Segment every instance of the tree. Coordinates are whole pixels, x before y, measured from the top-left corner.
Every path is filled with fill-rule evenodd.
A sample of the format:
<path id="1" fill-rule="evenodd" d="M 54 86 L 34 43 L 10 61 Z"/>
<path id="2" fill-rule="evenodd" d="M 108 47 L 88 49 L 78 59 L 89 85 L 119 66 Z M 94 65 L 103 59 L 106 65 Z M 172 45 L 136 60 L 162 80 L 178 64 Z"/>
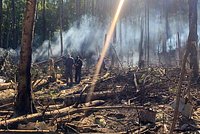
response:
<path id="1" fill-rule="evenodd" d="M 95 15 L 94 10 L 94 5 L 95 7 L 94 2 L 96 1 L 92 0 L 92 15 L 94 16 Z"/>
<path id="2" fill-rule="evenodd" d="M 42 3 L 43 11 L 42 12 L 43 26 L 43 35 L 42 40 L 45 41 L 46 37 L 46 0 L 43 0 Z"/>
<path id="3" fill-rule="evenodd" d="M 2 0 L 0 0 L 0 47 L 2 47 Z"/>
<path id="4" fill-rule="evenodd" d="M 198 76 L 198 72 L 199 68 L 198 66 L 197 49 L 197 42 L 198 38 L 197 31 L 197 8 L 198 0 L 188 0 L 189 8 L 189 30 L 188 43 L 188 47 L 190 54 L 190 67 L 192 70 L 192 76 L 195 80 Z"/>
<path id="5" fill-rule="evenodd" d="M 63 37 L 62 33 L 63 29 L 63 0 L 60 0 L 60 15 L 59 13 L 60 19 L 59 17 L 60 23 L 60 35 L 61 49 L 61 56 L 63 56 Z"/>
<path id="6" fill-rule="evenodd" d="M 198 37 L 197 34 L 197 6 L 198 0 L 188 0 L 189 8 L 189 34 L 186 49 L 182 63 L 181 75 L 179 81 L 178 88 L 176 92 L 176 103 L 174 112 L 173 121 L 170 130 L 170 134 L 172 134 L 174 130 L 176 123 L 177 120 L 179 116 L 179 112 L 178 111 L 179 107 L 179 103 L 181 95 L 181 89 L 183 81 L 186 68 L 186 64 L 187 58 L 190 54 L 190 67 L 192 70 L 192 75 L 193 79 L 198 77 L 198 68 L 197 55 L 197 51 L 196 46 Z"/>
<path id="7" fill-rule="evenodd" d="M 10 1 L 13 3 L 11 3 L 12 7 L 12 39 L 13 37 L 12 44 L 15 49 L 17 47 L 16 43 L 17 45 L 16 36 L 16 23 L 15 10 L 15 0 Z"/>
<path id="8" fill-rule="evenodd" d="M 142 63 L 143 53 L 143 20 L 141 20 L 141 33 L 140 37 L 139 48 L 138 47 L 139 53 L 139 59 L 138 64 L 139 68 L 142 68 L 143 67 Z"/>
<path id="9" fill-rule="evenodd" d="M 18 116 L 31 113 L 36 112 L 36 110 L 32 101 L 31 92 L 31 75 L 30 71 L 31 65 L 31 58 L 32 48 L 31 46 L 32 42 L 32 38 L 34 31 L 34 22 L 35 16 L 36 0 L 27 0 L 26 3 L 26 9 L 23 23 L 22 38 L 22 43 L 20 55 L 19 72 L 19 80 L 17 90 L 18 88 L 18 93 L 16 98 L 15 107 L 15 116 Z"/>
<path id="10" fill-rule="evenodd" d="M 76 13 L 77 27 L 81 26 L 80 25 L 80 16 L 81 18 L 80 13 L 80 0 L 76 0 Z"/>

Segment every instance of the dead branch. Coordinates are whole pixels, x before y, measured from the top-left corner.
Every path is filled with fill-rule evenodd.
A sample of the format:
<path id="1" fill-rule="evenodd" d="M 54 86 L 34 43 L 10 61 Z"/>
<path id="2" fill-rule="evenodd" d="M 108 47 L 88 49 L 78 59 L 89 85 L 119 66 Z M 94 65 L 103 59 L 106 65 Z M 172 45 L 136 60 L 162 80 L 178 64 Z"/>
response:
<path id="1" fill-rule="evenodd" d="M 73 106 L 71 106 L 69 107 L 63 108 L 61 109 L 48 112 L 45 112 L 43 116 L 43 113 L 38 113 L 26 115 L 15 118 L 10 119 L 8 120 L 0 121 L 0 126 L 2 127 L 10 125 L 14 123 L 19 123 L 25 121 L 34 120 L 32 119 L 36 120 L 44 116 L 46 118 L 52 117 L 59 114 L 59 116 L 64 116 L 62 115 L 70 114 L 68 115 L 76 113 L 80 111 L 97 110 L 101 110 L 105 109 L 103 110 L 110 109 L 137 109 L 135 108 L 140 109 L 144 109 L 144 107 L 140 106 L 110 106 L 94 107 L 77 108 L 73 108 Z"/>
<path id="2" fill-rule="evenodd" d="M 172 134 L 176 124 L 176 122 L 178 118 L 179 114 L 178 109 L 179 109 L 179 105 L 181 93 L 181 89 L 185 73 L 186 68 L 186 64 L 187 58 L 189 54 L 189 49 L 186 49 L 186 51 L 184 55 L 183 62 L 182 60 L 181 74 L 178 85 L 178 88 L 176 92 L 176 104 L 174 112 L 173 120 L 170 130 L 170 134 Z"/>
<path id="3" fill-rule="evenodd" d="M 4 109 L 10 107 L 11 107 L 15 104 L 13 103 L 9 103 L 7 104 L 2 105 L 1 104 L 0 109 Z"/>
<path id="4" fill-rule="evenodd" d="M 80 94 L 69 95 L 65 97 L 62 97 L 53 99 L 54 102 L 65 102 L 65 106 L 66 104 L 67 106 L 75 104 L 76 102 L 83 103 L 88 101 L 86 99 L 88 95 L 91 95 L 92 96 L 91 100 L 95 100 L 100 99 L 104 100 L 113 98 L 117 96 L 118 95 L 124 91 L 122 90 L 120 91 L 115 91 L 117 92 L 109 91 L 96 92 L 92 93 L 83 93 L 80 98 Z M 43 99 L 36 99 L 36 101 L 41 101 L 42 103 Z"/>
<path id="5" fill-rule="evenodd" d="M 15 88 L 15 84 L 10 82 L 8 83 L 1 83 L 0 86 L 0 91 L 2 91 L 8 89 L 14 89 Z"/>
<path id="6" fill-rule="evenodd" d="M 3 134 L 18 134 L 16 133 L 23 134 L 31 134 L 29 133 L 35 134 L 33 133 L 38 134 L 48 134 L 46 133 L 50 134 L 48 133 L 54 133 L 49 130 L 0 130 L 0 133 Z"/>
<path id="7" fill-rule="evenodd" d="M 15 112 L 11 111 L 0 111 L 0 115 L 5 114 L 13 114 Z"/>

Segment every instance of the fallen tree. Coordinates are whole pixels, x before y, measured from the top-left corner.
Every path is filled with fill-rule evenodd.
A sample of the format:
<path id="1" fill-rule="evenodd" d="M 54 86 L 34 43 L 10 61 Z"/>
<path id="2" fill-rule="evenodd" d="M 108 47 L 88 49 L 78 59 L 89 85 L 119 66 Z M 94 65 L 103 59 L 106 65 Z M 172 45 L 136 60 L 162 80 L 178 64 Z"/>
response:
<path id="1" fill-rule="evenodd" d="M 91 100 L 97 100 L 102 99 L 104 100 L 114 98 L 119 95 L 122 95 L 120 94 L 124 91 L 122 90 L 118 91 L 107 91 L 97 92 L 89 93 L 77 94 L 69 95 L 64 97 L 56 98 L 52 99 L 53 102 L 64 102 L 66 106 L 72 105 L 78 102 L 79 103 L 83 103 L 88 101 L 86 99 L 87 97 L 89 95 L 92 97 Z M 46 100 L 42 98 L 43 99 L 39 98 L 41 99 L 36 99 L 36 101 L 39 101 L 42 102 Z"/>
<path id="2" fill-rule="evenodd" d="M 22 116 L 16 117 L 18 118 L 13 118 L 8 120 L 0 121 L 0 127 L 3 128 L 7 126 L 11 125 L 15 123 L 17 124 L 18 123 L 22 123 L 20 122 L 26 121 L 35 120 L 43 118 L 49 118 L 59 114 L 59 118 L 61 116 L 67 115 L 71 115 L 80 111 L 96 110 L 115 109 L 144 109 L 144 107 L 140 106 L 104 106 L 94 107 L 90 107 L 74 108 L 73 106 L 69 106 L 71 107 L 68 107 L 52 111 L 41 113 L 30 114 Z"/>
<path id="3" fill-rule="evenodd" d="M 15 88 L 15 84 L 11 82 L 7 83 L 0 83 L 0 91 L 2 91 L 8 89 L 14 89 Z"/>

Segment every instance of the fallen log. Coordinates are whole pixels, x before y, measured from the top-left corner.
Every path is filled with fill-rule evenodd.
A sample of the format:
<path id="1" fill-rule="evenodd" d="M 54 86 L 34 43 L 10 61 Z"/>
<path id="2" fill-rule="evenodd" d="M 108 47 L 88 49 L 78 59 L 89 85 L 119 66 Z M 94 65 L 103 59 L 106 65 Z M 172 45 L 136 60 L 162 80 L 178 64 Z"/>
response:
<path id="1" fill-rule="evenodd" d="M 76 107 L 77 109 L 77 106 L 81 107 L 79 106 L 84 107 L 93 107 L 102 105 L 106 102 L 102 100 L 96 100 L 91 102 L 90 102 L 79 105 L 74 105 L 73 108 L 75 108 Z M 50 125 L 51 123 L 51 126 L 56 119 L 56 123 L 62 122 L 63 121 L 63 117 L 60 117 L 58 114 L 58 116 L 53 118 L 53 120 L 51 120 Z M 67 118 L 70 118 L 68 116 L 67 114 Z M 80 117 L 80 114 L 79 115 Z"/>
<path id="2" fill-rule="evenodd" d="M 65 107 L 64 104 L 61 104 L 57 105 L 49 105 L 48 107 L 48 111 L 58 109 L 64 108 Z M 37 106 L 37 109 L 44 110 L 44 105 L 43 107 L 39 106 L 38 108 Z M 46 108 L 46 107 L 45 106 L 45 108 Z"/>
<path id="3" fill-rule="evenodd" d="M 43 87 L 47 86 L 50 82 L 44 78 L 37 80 L 36 81 L 33 86 L 33 91 L 36 92 L 42 89 L 42 87 Z"/>
<path id="4" fill-rule="evenodd" d="M 0 130 L 0 133 L 3 134 L 18 134 L 16 133 L 23 134 L 31 134 L 29 133 L 36 134 L 48 134 L 46 133 L 50 134 L 53 133 L 51 134 L 55 133 L 50 131 L 50 130 Z"/>
<path id="5" fill-rule="evenodd" d="M 52 117 L 59 114 L 59 116 L 62 116 L 68 114 L 66 115 L 71 115 L 75 113 L 80 111 L 97 110 L 101 110 L 105 109 L 103 110 L 110 109 L 144 109 L 144 107 L 140 106 L 108 106 L 92 107 L 77 108 L 73 108 L 73 106 L 69 106 L 71 107 L 68 107 L 52 111 L 43 113 L 38 113 L 26 115 L 17 117 L 18 118 L 13 118 L 8 120 L 0 121 L 0 126 L 1 128 L 6 126 L 11 125 L 14 123 L 19 123 L 25 121 L 33 120 L 34 119 L 36 120 L 44 116 L 46 118 Z"/>
<path id="6" fill-rule="evenodd" d="M 13 114 L 15 112 L 11 111 L 0 111 L 0 115 L 5 114 Z"/>
<path id="7" fill-rule="evenodd" d="M 2 99 L 1 97 L 0 101 L 0 105 L 8 104 L 9 103 L 13 103 L 14 101 L 14 94 L 13 96 L 9 96 L 9 97 Z"/>
<path id="8" fill-rule="evenodd" d="M 1 104 L 0 109 L 5 109 L 9 107 L 13 107 L 14 103 L 8 103 L 6 104 L 2 105 Z"/>
<path id="9" fill-rule="evenodd" d="M 15 89 L 15 84 L 10 82 L 8 83 L 0 83 L 0 91 L 2 91 L 8 89 Z"/>
<path id="10" fill-rule="evenodd" d="M 82 90 L 80 94 L 80 96 L 75 105 L 76 105 L 76 107 L 81 103 L 81 99 L 83 94 L 88 86 L 88 84 L 86 84 Z"/>
<path id="11" fill-rule="evenodd" d="M 106 91 L 98 92 L 88 93 L 78 94 L 70 95 L 63 97 L 53 99 L 53 102 L 57 102 L 61 103 L 64 102 L 66 106 L 69 106 L 74 104 L 78 102 L 80 103 L 84 103 L 88 101 L 86 99 L 88 95 L 91 96 L 91 101 L 94 100 L 103 100 L 110 99 L 114 98 L 119 95 L 124 91 L 122 90 L 120 91 Z M 36 101 L 40 101 L 41 102 L 45 101 L 45 99 L 43 99 L 39 98 L 41 99 L 36 99 Z"/>

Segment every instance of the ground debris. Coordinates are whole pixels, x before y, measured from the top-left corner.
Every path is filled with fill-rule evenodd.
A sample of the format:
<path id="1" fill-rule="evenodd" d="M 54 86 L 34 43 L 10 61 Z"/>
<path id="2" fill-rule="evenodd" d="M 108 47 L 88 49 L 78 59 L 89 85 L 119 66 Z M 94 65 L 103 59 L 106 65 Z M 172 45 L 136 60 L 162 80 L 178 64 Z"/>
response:
<path id="1" fill-rule="evenodd" d="M 173 109 L 169 104 L 174 101 L 180 72 L 180 68 L 164 68 L 156 67 L 154 68 L 139 69 L 133 68 L 125 71 L 113 70 L 104 74 L 100 74 L 93 93 L 89 93 L 92 83 L 92 77 L 93 70 L 84 70 L 83 74 L 86 74 L 80 84 L 75 84 L 71 87 L 69 87 L 65 84 L 65 80 L 61 74 L 57 74 L 59 77 L 54 81 L 49 81 L 47 74 L 43 73 L 39 70 L 36 70 L 35 73 L 43 74 L 39 77 L 35 75 L 33 82 L 33 98 L 38 110 L 38 113 L 17 118 L 12 118 L 13 110 L 13 104 L 15 95 L 15 91 L 12 89 L 1 90 L 0 93 L 1 98 L 0 115 L 0 124 L 1 128 L 13 128 L 17 129 L 13 123 L 21 123 L 17 128 L 23 132 L 25 128 L 30 132 L 41 131 L 58 132 L 63 133 L 67 132 L 78 133 L 168 133 L 172 121 Z M 200 126 L 200 106 L 198 100 L 200 100 L 200 90 L 198 85 L 194 84 L 191 87 L 191 92 L 192 98 L 191 103 L 193 107 L 190 120 L 193 122 L 188 123 L 184 122 L 178 125 L 175 131 L 180 132 L 190 132 L 198 131 Z M 188 88 L 188 77 L 185 77 L 184 82 L 182 86 L 183 90 Z M 90 102 L 87 102 L 87 98 L 88 94 L 92 94 L 92 98 Z M 27 126 L 34 126 L 34 128 L 30 128 Z M 30 123 L 35 123 L 35 125 L 30 125 Z M 181 114 L 180 121 L 181 123 L 182 116 Z M 149 112 L 150 108 L 153 112 Z M 39 127 L 35 128 L 39 123 Z M 40 128 L 41 125 L 44 128 Z"/>

